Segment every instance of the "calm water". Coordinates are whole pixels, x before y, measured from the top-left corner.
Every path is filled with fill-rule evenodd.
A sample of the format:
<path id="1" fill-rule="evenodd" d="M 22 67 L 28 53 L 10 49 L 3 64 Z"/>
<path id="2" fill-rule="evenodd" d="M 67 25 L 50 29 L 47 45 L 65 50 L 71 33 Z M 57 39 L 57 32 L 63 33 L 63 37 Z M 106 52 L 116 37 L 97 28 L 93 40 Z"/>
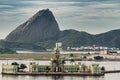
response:
<path id="1" fill-rule="evenodd" d="M 116 80 L 120 80 L 120 73 L 113 73 L 111 74 L 105 74 L 105 76 L 99 77 L 91 77 L 87 76 L 89 77 L 74 76 L 17 76 L 3 75 L 0 74 L 0 80 L 111 80 L 115 79 Z M 81 63 L 89 64 L 94 63 L 99 63 L 101 67 L 102 66 L 105 66 L 106 70 L 120 70 L 120 62 L 116 61 L 112 62 L 112 61 L 101 62 L 97 62 L 91 61 L 93 62 L 87 61 L 82 61 Z M 0 60 L 0 71 L 1 73 L 1 69 L 2 63 L 7 64 L 7 63 L 10 64 L 13 62 L 15 62 L 15 61 L 19 63 L 23 63 L 27 65 L 31 62 L 36 62 L 40 64 L 45 64 L 43 65 L 48 64 L 50 64 L 50 61 L 32 61 L 18 60 Z M 70 64 L 70 62 L 65 63 L 68 64 Z M 76 63 L 78 63 L 77 61 Z M 27 68 L 26 70 L 28 70 Z"/>

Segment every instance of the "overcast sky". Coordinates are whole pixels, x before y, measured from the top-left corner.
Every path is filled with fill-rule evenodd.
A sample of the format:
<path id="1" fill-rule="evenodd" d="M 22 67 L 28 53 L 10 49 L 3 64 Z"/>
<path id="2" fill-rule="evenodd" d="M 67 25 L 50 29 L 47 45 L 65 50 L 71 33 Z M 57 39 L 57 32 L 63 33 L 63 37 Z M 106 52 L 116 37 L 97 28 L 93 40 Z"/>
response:
<path id="1" fill-rule="evenodd" d="M 59 25 L 61 30 L 69 29 L 73 29 L 81 31 L 85 31 L 92 34 L 96 34 L 106 32 L 115 29 L 120 29 L 120 0 L 0 0 L 0 39 L 4 38 L 13 30 L 18 26 L 27 20 L 37 12 L 40 10 L 48 8 L 52 11 L 55 16 L 57 21 Z"/>

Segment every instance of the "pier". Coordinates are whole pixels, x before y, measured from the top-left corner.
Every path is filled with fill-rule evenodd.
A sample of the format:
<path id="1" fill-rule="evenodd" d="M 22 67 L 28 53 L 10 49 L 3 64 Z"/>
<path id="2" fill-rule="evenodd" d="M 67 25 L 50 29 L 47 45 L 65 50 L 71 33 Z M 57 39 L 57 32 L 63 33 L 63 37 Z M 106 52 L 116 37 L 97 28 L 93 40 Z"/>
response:
<path id="1" fill-rule="evenodd" d="M 107 71 L 102 72 L 106 74 L 111 73 L 120 73 L 120 70 L 110 70 L 108 71 Z"/>
<path id="2" fill-rule="evenodd" d="M 80 72 L 82 73 L 78 72 L 31 72 L 33 73 L 29 72 L 22 72 L 10 73 L 6 73 L 2 72 L 2 75 L 25 75 L 38 76 L 44 76 L 42 75 L 47 76 L 66 76 L 70 75 L 77 76 L 104 76 L 105 74 L 116 73 L 120 73 L 120 70 L 111 70 L 107 71 L 103 71 L 102 73 L 95 73 L 91 74 L 93 73 L 89 73 L 85 72 L 87 73 L 84 73 Z"/>
<path id="3" fill-rule="evenodd" d="M 31 72 L 33 73 L 27 72 L 19 72 L 15 73 L 1 73 L 4 75 L 25 75 L 38 76 L 44 76 L 42 75 L 49 76 L 66 76 L 70 75 L 75 76 L 104 76 L 104 73 L 92 73 L 94 74 L 90 73 L 85 73 L 73 72 L 69 72 L 65 73 L 61 72 Z"/>

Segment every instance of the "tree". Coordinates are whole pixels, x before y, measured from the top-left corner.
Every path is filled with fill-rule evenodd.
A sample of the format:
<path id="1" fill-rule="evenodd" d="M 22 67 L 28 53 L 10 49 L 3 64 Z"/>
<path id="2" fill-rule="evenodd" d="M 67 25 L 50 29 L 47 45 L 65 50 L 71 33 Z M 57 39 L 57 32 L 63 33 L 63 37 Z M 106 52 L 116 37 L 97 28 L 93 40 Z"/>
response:
<path id="1" fill-rule="evenodd" d="M 74 56 L 71 52 L 70 57 L 74 57 Z"/>
<path id="2" fill-rule="evenodd" d="M 63 70 L 61 71 L 64 71 L 64 64 L 66 63 L 65 60 L 65 59 L 62 60 L 62 64 Z"/>
<path id="3" fill-rule="evenodd" d="M 10 64 L 18 67 L 17 68 L 17 69 L 19 73 L 19 64 L 17 62 L 14 62 Z"/>
<path id="4" fill-rule="evenodd" d="M 64 65 L 66 63 L 65 60 L 62 60 L 62 64 Z"/>
<path id="5" fill-rule="evenodd" d="M 20 64 L 20 69 L 24 70 L 24 69 L 28 67 L 24 64 Z"/>
<path id="6" fill-rule="evenodd" d="M 105 71 L 105 67 L 102 66 L 101 69 L 101 71 Z"/>
<path id="7" fill-rule="evenodd" d="M 56 71 L 55 66 L 56 68 L 57 64 L 56 66 L 57 60 L 53 59 L 55 60 L 52 60 L 52 70 L 55 71 Z"/>
<path id="8" fill-rule="evenodd" d="M 101 56 L 95 56 L 94 59 L 97 60 L 102 60 L 105 59 Z"/>
<path id="9" fill-rule="evenodd" d="M 88 52 L 88 55 L 90 55 L 90 52 Z"/>
<path id="10" fill-rule="evenodd" d="M 88 57 L 84 56 L 83 55 L 83 59 L 86 59 Z"/>
<path id="11" fill-rule="evenodd" d="M 73 59 L 70 60 L 72 67 L 73 69 L 73 63 L 76 61 Z"/>
<path id="12" fill-rule="evenodd" d="M 47 74 L 50 70 L 50 67 L 48 66 L 46 66 L 46 68 Z"/>
<path id="13" fill-rule="evenodd" d="M 58 60 L 53 60 L 52 63 L 56 63 L 57 61 Z"/>
<path id="14" fill-rule="evenodd" d="M 20 65 L 16 62 L 12 62 L 14 63 L 11 63 L 11 65 Z"/>
<path id="15" fill-rule="evenodd" d="M 12 54 L 16 53 L 16 51 L 14 51 L 8 48 L 0 48 L 0 53 L 3 54 L 5 53 Z"/>
<path id="16" fill-rule="evenodd" d="M 73 59 L 72 59 L 70 60 L 72 64 L 75 60 Z"/>
<path id="17" fill-rule="evenodd" d="M 70 60 L 71 63 L 73 64 L 75 60 L 74 59 L 73 57 L 75 56 L 71 53 L 70 56 L 71 59 Z"/>

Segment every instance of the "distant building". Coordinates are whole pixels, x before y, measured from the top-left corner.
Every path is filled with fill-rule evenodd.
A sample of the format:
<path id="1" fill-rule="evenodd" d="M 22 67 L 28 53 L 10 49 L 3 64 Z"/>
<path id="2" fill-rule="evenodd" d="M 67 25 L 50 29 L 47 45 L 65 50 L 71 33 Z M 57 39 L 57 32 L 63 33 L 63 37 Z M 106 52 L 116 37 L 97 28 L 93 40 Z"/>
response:
<path id="1" fill-rule="evenodd" d="M 60 47 L 58 48 L 62 47 L 62 42 L 57 42 L 56 45 L 56 47 Z"/>
<path id="2" fill-rule="evenodd" d="M 103 55 L 107 55 L 108 53 L 108 51 L 107 50 L 104 50 L 100 51 L 100 54 Z"/>
<path id="3" fill-rule="evenodd" d="M 62 72 L 62 71 L 67 72 L 80 72 L 93 73 L 101 73 L 101 66 L 100 68 L 98 64 L 93 64 L 88 66 L 84 64 L 79 64 L 81 63 L 74 65 L 64 65 L 64 67 L 60 69 L 60 67 L 56 67 L 51 65 L 39 65 L 33 62 L 33 63 L 30 64 L 29 72 L 47 72 L 49 70 L 51 72 Z M 48 69 L 47 70 L 47 68 L 48 68 Z M 60 70 L 61 70 L 61 71 L 60 71 Z"/>
<path id="4" fill-rule="evenodd" d="M 118 53 L 118 51 L 116 50 L 110 50 L 109 49 L 108 54 L 115 55 L 119 54 Z"/>
<path id="5" fill-rule="evenodd" d="M 113 48 L 115 47 L 111 48 L 103 46 L 98 46 L 92 45 L 94 46 L 87 46 L 75 47 L 67 47 L 67 50 L 70 51 L 95 51 L 108 50 L 119 50 L 119 48 Z"/>
<path id="6" fill-rule="evenodd" d="M 55 49 L 56 51 L 57 46 L 61 52 L 63 50 L 62 47 L 62 42 L 57 42 L 55 45 L 54 51 Z"/>
<path id="7" fill-rule="evenodd" d="M 101 67 L 100 69 L 99 64 L 92 64 L 90 67 L 91 73 L 100 73 L 101 71 Z"/>

